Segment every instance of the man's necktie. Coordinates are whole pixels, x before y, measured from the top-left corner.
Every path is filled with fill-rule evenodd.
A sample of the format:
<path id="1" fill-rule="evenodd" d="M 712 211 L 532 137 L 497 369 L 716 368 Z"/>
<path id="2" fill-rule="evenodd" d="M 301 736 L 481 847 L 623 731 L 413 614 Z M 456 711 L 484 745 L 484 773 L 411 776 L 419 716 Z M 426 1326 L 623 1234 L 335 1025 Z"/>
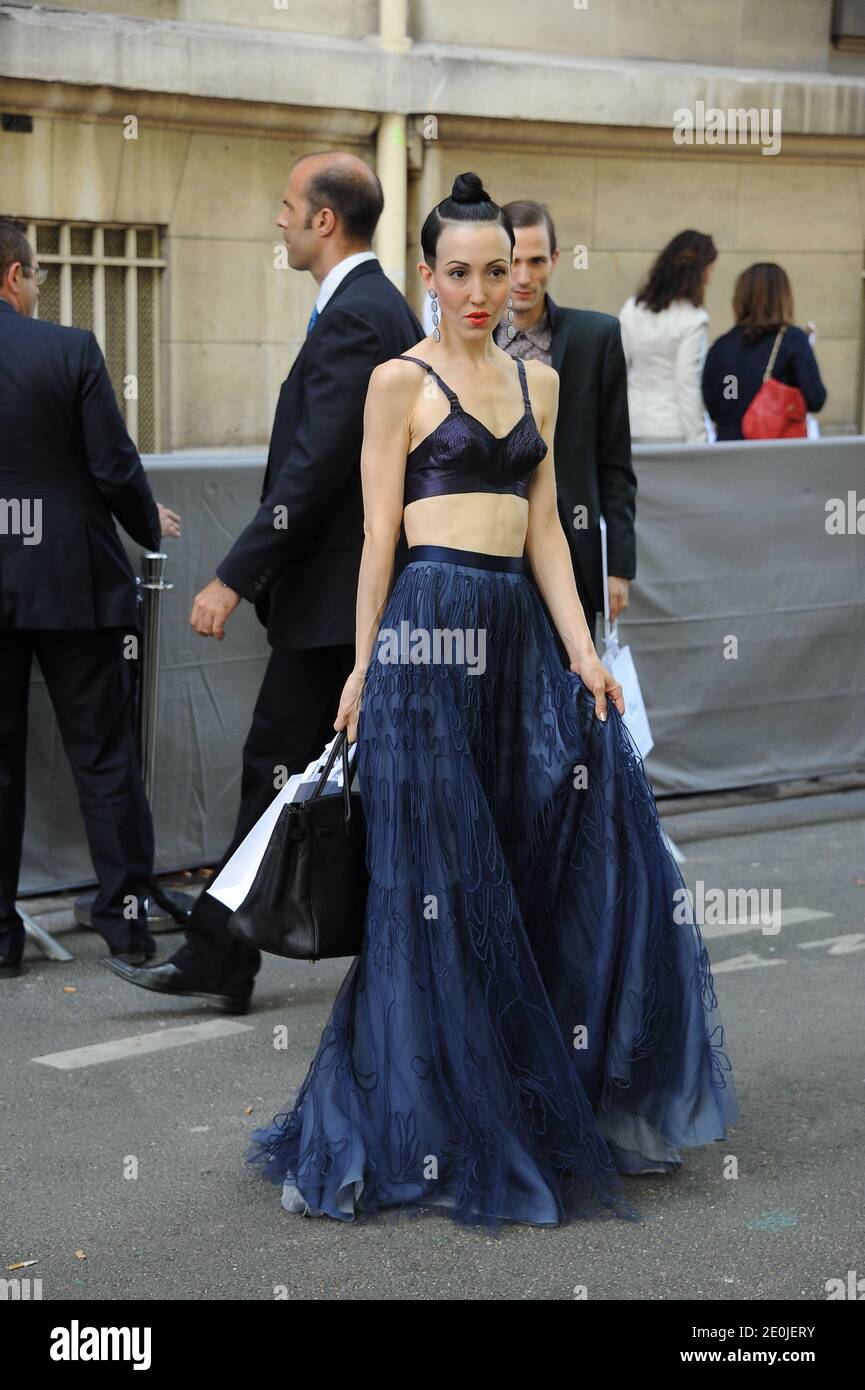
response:
<path id="1" fill-rule="evenodd" d="M 307 337 L 310 334 L 319 316 L 317 306 L 314 306 L 313 310 L 308 323 L 307 330 Z"/>

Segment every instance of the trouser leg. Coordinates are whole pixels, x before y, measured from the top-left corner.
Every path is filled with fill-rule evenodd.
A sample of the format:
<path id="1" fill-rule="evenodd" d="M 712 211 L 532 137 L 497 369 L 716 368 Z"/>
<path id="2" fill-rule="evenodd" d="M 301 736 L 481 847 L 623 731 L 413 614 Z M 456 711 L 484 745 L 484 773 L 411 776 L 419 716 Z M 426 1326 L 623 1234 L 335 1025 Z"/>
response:
<path id="1" fill-rule="evenodd" d="M 93 927 L 101 933 L 113 953 L 136 951 L 152 939 L 147 931 L 147 898 L 154 860 L 154 831 L 136 750 L 131 672 L 124 654 L 124 630 L 115 628 L 94 631 L 33 633 L 33 644 L 57 718 L 59 730 L 76 784 L 88 842 L 99 889 L 92 910 Z"/>
<path id="2" fill-rule="evenodd" d="M 26 939 L 23 924 L 15 908 L 23 845 L 26 791 L 26 750 L 28 703 L 32 649 L 27 632 L 0 633 L 0 957 L 15 963 L 20 957 Z"/>

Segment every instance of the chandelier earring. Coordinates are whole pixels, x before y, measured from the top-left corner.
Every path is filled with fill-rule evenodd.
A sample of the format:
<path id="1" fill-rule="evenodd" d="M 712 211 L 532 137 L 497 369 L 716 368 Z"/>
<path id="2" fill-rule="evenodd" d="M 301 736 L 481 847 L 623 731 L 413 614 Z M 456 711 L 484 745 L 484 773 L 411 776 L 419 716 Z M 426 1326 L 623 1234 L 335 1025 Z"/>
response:
<path id="1" fill-rule="evenodd" d="M 510 295 L 507 302 L 507 315 L 508 321 L 507 335 L 510 341 L 516 336 L 517 332 L 514 322 L 513 301 Z"/>
<path id="2" fill-rule="evenodd" d="M 433 329 L 433 337 L 435 342 L 441 341 L 441 335 L 439 327 L 439 306 L 435 289 L 430 289 L 428 293 L 432 302 L 431 305 Z"/>

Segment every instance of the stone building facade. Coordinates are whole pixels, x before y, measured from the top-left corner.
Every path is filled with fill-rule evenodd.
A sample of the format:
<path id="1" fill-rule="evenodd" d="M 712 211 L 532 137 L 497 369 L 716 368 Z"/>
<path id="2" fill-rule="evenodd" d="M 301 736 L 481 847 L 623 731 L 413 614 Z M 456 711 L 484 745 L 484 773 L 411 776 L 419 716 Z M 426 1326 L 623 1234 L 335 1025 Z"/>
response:
<path id="1" fill-rule="evenodd" d="M 662 244 L 684 226 L 712 233 L 720 250 L 707 301 L 713 337 L 729 328 L 731 288 L 738 272 L 753 260 L 779 260 L 791 275 L 799 324 L 816 323 L 818 359 L 830 392 L 823 432 L 862 432 L 865 314 L 865 4 L 812 0 L 321 0 L 68 0 L 61 6 L 0 2 L 0 210 L 32 225 L 42 263 L 53 267 L 42 293 L 43 313 L 96 329 L 141 451 L 266 441 L 277 392 L 302 339 L 316 290 L 313 280 L 278 266 L 276 217 L 293 159 L 310 150 L 349 148 L 377 167 L 387 204 L 375 247 L 386 270 L 419 310 L 418 234 L 424 215 L 461 170 L 477 170 L 497 201 L 529 196 L 549 203 L 564 251 L 552 287 L 557 301 L 617 313 Z M 766 139 L 744 118 L 747 111 L 763 113 Z M 690 141 L 681 134 L 689 112 L 698 127 Z"/>

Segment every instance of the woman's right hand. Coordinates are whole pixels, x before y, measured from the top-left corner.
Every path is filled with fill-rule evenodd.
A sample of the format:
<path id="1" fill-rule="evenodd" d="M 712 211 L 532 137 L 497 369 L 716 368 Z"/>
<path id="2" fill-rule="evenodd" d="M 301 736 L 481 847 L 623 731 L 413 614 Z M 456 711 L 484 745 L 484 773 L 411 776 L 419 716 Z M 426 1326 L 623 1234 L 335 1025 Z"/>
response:
<path id="1" fill-rule="evenodd" d="M 354 669 L 350 674 L 345 684 L 341 697 L 337 716 L 333 727 L 338 732 L 347 727 L 349 743 L 354 743 L 357 738 L 358 719 L 361 706 L 361 699 L 365 676 L 365 672 Z"/>
<path id="2" fill-rule="evenodd" d="M 583 683 L 595 698 L 595 714 L 602 721 L 606 721 L 608 716 L 607 708 L 608 697 L 616 707 L 620 715 L 624 716 L 625 708 L 624 696 L 622 688 L 613 675 L 602 663 L 594 650 L 580 660 L 571 660 L 570 669 L 581 677 Z"/>

